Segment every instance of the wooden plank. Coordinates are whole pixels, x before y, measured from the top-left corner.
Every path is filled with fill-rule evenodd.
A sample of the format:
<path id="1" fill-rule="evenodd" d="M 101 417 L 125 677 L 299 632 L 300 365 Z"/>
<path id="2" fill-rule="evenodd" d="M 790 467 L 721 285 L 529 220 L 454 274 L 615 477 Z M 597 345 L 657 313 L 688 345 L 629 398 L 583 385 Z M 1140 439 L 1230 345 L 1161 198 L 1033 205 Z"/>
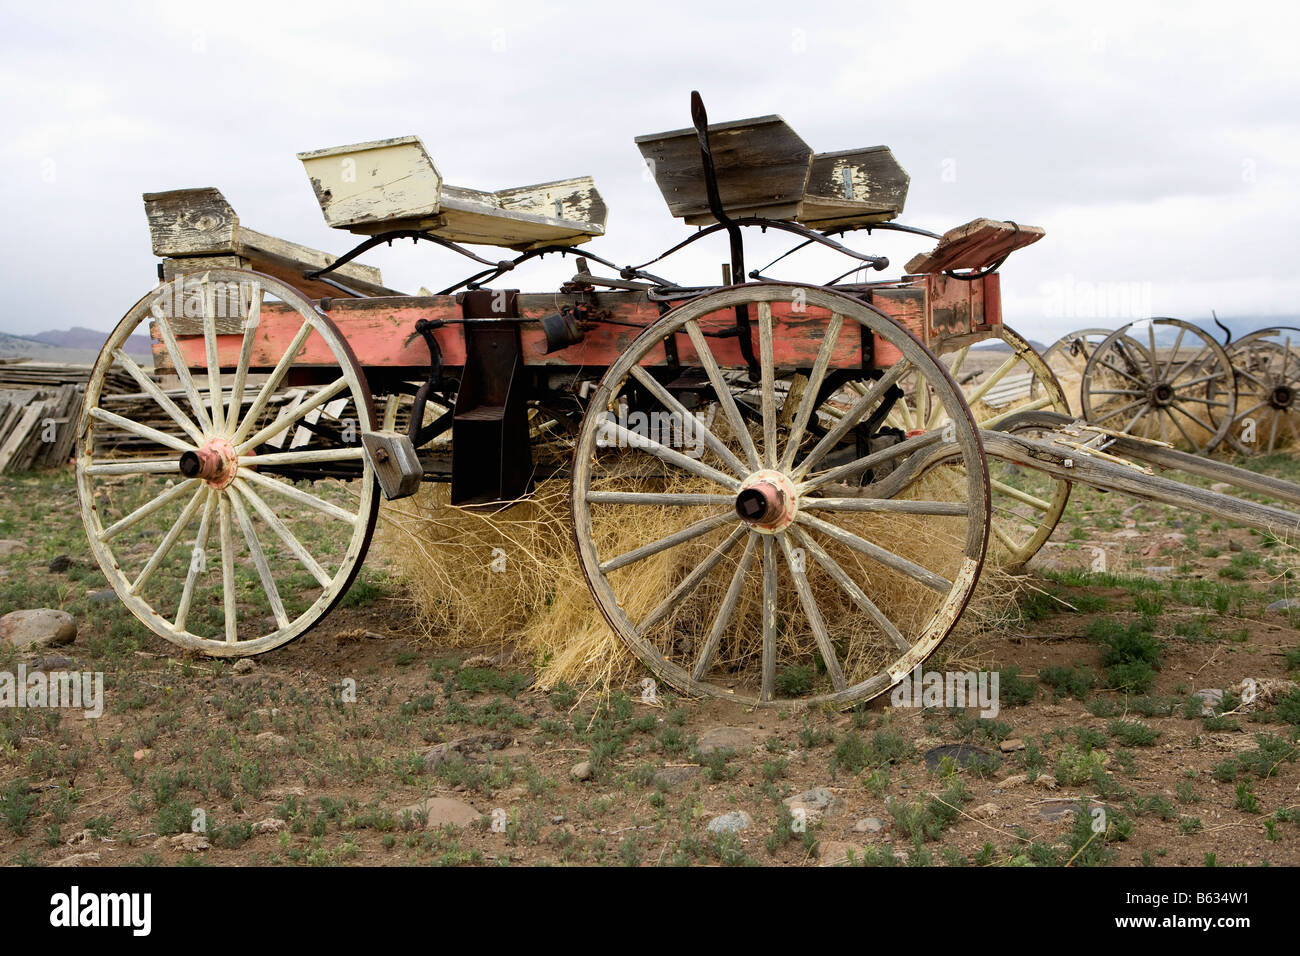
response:
<path id="1" fill-rule="evenodd" d="M 330 227 L 358 231 L 383 231 L 383 224 L 396 220 L 414 220 L 436 215 L 440 207 L 442 178 L 420 139 L 413 135 L 297 153 L 297 157 L 303 164 L 327 223 Z"/>
<path id="2" fill-rule="evenodd" d="M 775 218 L 797 218 L 803 201 L 813 160 L 812 150 L 779 116 L 773 115 L 710 125 L 708 129 L 721 202 L 729 216 L 763 215 Z M 693 225 L 705 225 L 715 221 L 709 210 L 697 132 L 692 128 L 638 136 L 635 140 L 672 214 Z"/>
<path id="3" fill-rule="evenodd" d="M 0 448 L 0 472 L 6 472 L 23 449 L 28 438 L 45 410 L 43 402 L 32 402 L 26 406 L 21 417 Z"/>
<path id="4" fill-rule="evenodd" d="M 994 262 L 1013 251 L 1031 244 L 1042 238 L 1045 233 L 1043 228 L 980 218 L 947 231 L 931 252 L 917 255 L 906 264 L 905 271 L 910 274 L 935 273 L 951 270 L 978 270 Z"/>
<path id="5" fill-rule="evenodd" d="M 911 179 L 886 145 L 870 148 L 815 154 L 799 222 L 821 229 L 835 226 L 888 221 L 901 215 Z"/>

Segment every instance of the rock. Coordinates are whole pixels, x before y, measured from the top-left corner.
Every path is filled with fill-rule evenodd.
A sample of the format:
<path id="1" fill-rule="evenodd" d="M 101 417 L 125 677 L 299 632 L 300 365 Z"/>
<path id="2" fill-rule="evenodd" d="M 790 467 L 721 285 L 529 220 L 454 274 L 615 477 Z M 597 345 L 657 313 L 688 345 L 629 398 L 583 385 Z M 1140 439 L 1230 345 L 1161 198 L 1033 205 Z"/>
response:
<path id="1" fill-rule="evenodd" d="M 68 670 L 76 668 L 79 664 L 75 659 L 60 655 L 48 655 L 35 659 L 29 667 L 29 672 L 35 671 Z"/>
<path id="2" fill-rule="evenodd" d="M 232 672 L 236 674 L 244 674 L 252 672 L 257 666 L 255 662 L 249 658 L 242 658 L 236 661 L 232 668 Z"/>
<path id="3" fill-rule="evenodd" d="M 91 603 L 100 604 L 107 604 L 117 601 L 117 593 L 111 588 L 94 590 L 88 595 L 88 599 Z"/>
<path id="4" fill-rule="evenodd" d="M 844 802 L 824 787 L 817 787 L 785 799 L 784 803 L 792 812 L 798 808 L 802 808 L 809 823 L 814 822 L 824 816 L 831 818 L 841 815 L 844 811 Z"/>
<path id="5" fill-rule="evenodd" d="M 1286 598 L 1269 604 L 1266 609 L 1268 611 L 1282 612 L 1295 609 L 1300 609 L 1300 599 L 1294 598 Z"/>
<path id="6" fill-rule="evenodd" d="M 1023 740 L 1016 738 L 1011 738 L 1000 741 L 999 748 L 1002 753 L 1011 753 L 1024 750 L 1025 746 Z"/>
<path id="7" fill-rule="evenodd" d="M 287 825 L 285 821 L 279 818 L 271 817 L 252 824 L 252 831 L 254 834 L 277 833 L 284 829 Z"/>
<path id="8" fill-rule="evenodd" d="M 562 815 L 556 815 L 551 818 L 551 824 L 557 826 L 562 825 L 565 821 L 565 817 Z"/>
<path id="9" fill-rule="evenodd" d="M 949 758 L 959 767 L 966 767 L 973 761 L 978 760 L 987 765 L 995 762 L 994 758 L 988 751 L 970 744 L 961 743 L 938 746 L 926 751 L 923 758 L 928 769 L 932 771 L 938 770 L 944 758 Z"/>
<path id="10" fill-rule="evenodd" d="M 270 731 L 266 731 L 256 735 L 255 742 L 260 746 L 275 749 L 286 749 L 289 745 L 289 740 Z"/>
<path id="11" fill-rule="evenodd" d="M 0 617 L 0 639 L 20 648 L 65 645 L 74 642 L 77 632 L 76 623 L 69 613 L 49 608 L 14 611 Z"/>
<path id="12" fill-rule="evenodd" d="M 668 766 L 656 771 L 652 778 L 652 784 L 659 788 L 670 789 L 692 780 L 701 774 L 702 768 L 696 765 L 685 765 L 683 766 Z"/>
<path id="13" fill-rule="evenodd" d="M 1145 566 L 1144 571 L 1151 574 L 1165 574 L 1172 573 L 1174 569 L 1173 566 Z"/>
<path id="14" fill-rule="evenodd" d="M 1058 785 L 1058 781 L 1052 776 L 1044 774 L 1040 774 L 1033 782 L 1036 786 L 1051 790 L 1057 789 Z"/>
<path id="15" fill-rule="evenodd" d="M 79 867 L 88 864 L 100 862 L 100 853 L 96 852 L 86 852 L 88 853 L 73 854 L 67 857 L 61 859 L 50 865 L 53 867 Z"/>
<path id="16" fill-rule="evenodd" d="M 469 804 L 453 798 L 437 797 L 430 796 L 399 811 L 397 815 L 400 820 L 405 813 L 418 823 L 424 814 L 424 830 L 436 830 L 448 824 L 464 828 L 470 826 L 481 818 L 482 814 Z"/>
<path id="17" fill-rule="evenodd" d="M 748 829 L 753 822 L 749 814 L 744 811 L 733 811 L 716 817 L 709 821 L 706 828 L 708 832 L 712 834 L 735 833 Z"/>
<path id="18" fill-rule="evenodd" d="M 1222 705 L 1224 693 L 1223 689 L 1202 689 L 1195 692 L 1192 696 L 1201 700 L 1200 716 L 1214 717 L 1222 709 Z"/>
<path id="19" fill-rule="evenodd" d="M 701 754 L 708 754 L 721 750 L 729 750 L 739 753 L 751 750 L 756 744 L 754 731 L 739 727 L 716 727 L 705 732 L 697 739 L 696 749 Z"/>
<path id="20" fill-rule="evenodd" d="M 1038 815 L 1040 819 L 1050 822 L 1057 822 L 1074 815 L 1078 809 L 1075 801 L 1052 801 L 1043 805 L 1038 808 Z"/>
<path id="21" fill-rule="evenodd" d="M 472 735 L 437 745 L 424 753 L 423 757 L 425 768 L 430 771 L 444 762 L 458 757 L 468 760 L 474 760 L 479 753 L 495 750 L 500 750 L 509 746 L 513 741 L 508 735 L 496 733 L 484 733 Z"/>
<path id="22" fill-rule="evenodd" d="M 866 817 L 857 821 L 853 827 L 854 831 L 860 833 L 876 833 L 884 831 L 888 825 L 884 820 L 874 817 Z"/>
<path id="23" fill-rule="evenodd" d="M 592 768 L 589 761 L 582 761 L 572 766 L 570 773 L 574 780 L 581 781 L 589 780 L 592 776 Z"/>
<path id="24" fill-rule="evenodd" d="M 863 853 L 863 848 L 858 845 L 841 841 L 823 841 L 818 844 L 819 867 L 830 867 L 851 865 L 851 855 L 854 860 L 861 860 Z"/>
<path id="25" fill-rule="evenodd" d="M 191 832 L 186 832 L 171 837 L 169 843 L 172 848 L 185 852 L 196 852 L 207 851 L 211 845 L 203 834 Z"/>
<path id="26" fill-rule="evenodd" d="M 52 573 L 64 573 L 73 563 L 70 557 L 66 554 L 61 554 L 52 559 L 48 565 L 48 570 Z"/>
<path id="27" fill-rule="evenodd" d="M 1233 540 L 1228 543 L 1229 550 L 1233 552 L 1240 552 L 1244 551 L 1244 545 L 1237 541 Z"/>
<path id="28" fill-rule="evenodd" d="M 140 748 L 133 752 L 133 759 L 136 761 L 141 761 L 147 759 L 152 753 L 152 748 Z"/>
<path id="29" fill-rule="evenodd" d="M 970 811 L 971 815 L 979 819 L 990 819 L 995 816 L 1001 811 L 1001 807 L 996 804 L 989 802 L 976 807 Z"/>
<path id="30" fill-rule="evenodd" d="M 1012 788 L 1026 784 L 1028 781 L 1028 774 L 1014 774 L 1006 777 L 1001 782 L 1002 788 Z"/>
<path id="31" fill-rule="evenodd" d="M 0 557 L 7 557 L 24 552 L 27 548 L 26 544 L 20 541 L 12 539 L 0 539 Z"/>

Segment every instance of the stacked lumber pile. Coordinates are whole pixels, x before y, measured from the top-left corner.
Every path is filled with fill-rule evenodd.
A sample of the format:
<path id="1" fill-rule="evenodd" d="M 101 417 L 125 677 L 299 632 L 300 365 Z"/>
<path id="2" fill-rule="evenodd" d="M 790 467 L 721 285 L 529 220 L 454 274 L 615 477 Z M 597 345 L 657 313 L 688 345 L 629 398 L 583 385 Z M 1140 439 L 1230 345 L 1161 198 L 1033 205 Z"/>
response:
<path id="1" fill-rule="evenodd" d="M 0 387 L 0 473 L 37 470 L 58 467 L 68 462 L 75 440 L 75 425 L 81 409 L 84 383 L 66 383 L 58 386 L 27 389 Z"/>

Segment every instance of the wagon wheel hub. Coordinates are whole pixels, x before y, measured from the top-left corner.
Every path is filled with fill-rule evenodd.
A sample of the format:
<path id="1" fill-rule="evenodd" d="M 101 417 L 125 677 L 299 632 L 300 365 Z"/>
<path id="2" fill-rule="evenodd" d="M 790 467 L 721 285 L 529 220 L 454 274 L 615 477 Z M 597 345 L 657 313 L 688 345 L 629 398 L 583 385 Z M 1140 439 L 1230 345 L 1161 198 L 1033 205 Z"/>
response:
<path id="1" fill-rule="evenodd" d="M 1151 401 L 1158 406 L 1165 407 L 1173 403 L 1175 396 L 1175 390 L 1172 385 L 1162 382 L 1153 387 L 1150 392 Z"/>
<path id="2" fill-rule="evenodd" d="M 773 533 L 783 530 L 793 522 L 798 509 L 798 494 L 791 480 L 782 472 L 765 469 L 753 474 L 743 482 L 735 498 L 735 509 L 738 516 L 761 533 Z"/>
<path id="3" fill-rule="evenodd" d="M 209 440 L 199 448 L 182 453 L 179 460 L 179 468 L 182 475 L 189 479 L 197 478 L 204 481 L 214 488 L 219 489 L 227 487 L 234 479 L 238 470 L 238 456 L 232 444 L 224 438 L 217 437 Z"/>
<path id="4" fill-rule="evenodd" d="M 1273 389 L 1269 400 L 1272 407 L 1279 410 L 1283 410 L 1291 407 L 1295 400 L 1295 391 L 1291 386 L 1283 384 L 1277 386 Z"/>

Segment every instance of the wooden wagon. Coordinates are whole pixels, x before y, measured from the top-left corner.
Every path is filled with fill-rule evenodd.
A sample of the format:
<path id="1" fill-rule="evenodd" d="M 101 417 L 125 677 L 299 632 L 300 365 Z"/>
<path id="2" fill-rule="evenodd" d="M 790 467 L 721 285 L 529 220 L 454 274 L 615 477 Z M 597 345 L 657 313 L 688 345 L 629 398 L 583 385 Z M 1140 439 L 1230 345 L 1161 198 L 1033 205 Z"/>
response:
<path id="1" fill-rule="evenodd" d="M 909 180 L 886 147 L 815 154 L 778 116 L 710 126 L 696 96 L 693 127 L 637 139 L 672 212 L 700 228 L 676 248 L 716 235 L 728 237 L 731 273 L 720 287 L 683 286 L 656 274 L 658 260 L 625 267 L 574 247 L 604 233 L 605 205 L 588 178 L 489 193 L 446 186 L 420 141 L 411 137 L 301 154 L 327 222 L 369 238 L 339 259 L 245 229 L 215 189 L 146 195 L 161 283 L 131 309 L 110 337 L 89 384 L 78 436 L 77 479 L 92 550 L 123 602 L 155 633 L 184 647 L 223 657 L 265 653 L 306 632 L 346 594 L 370 543 L 381 496 L 406 497 L 428 481 L 448 482 L 453 505 L 497 509 L 527 497 L 538 482 L 569 480 L 576 553 L 600 613 L 655 674 L 682 690 L 768 705 L 795 699 L 846 704 L 884 692 L 935 650 L 963 611 L 987 558 L 1020 567 L 1050 536 L 1075 480 L 1178 503 L 1283 532 L 1297 527 L 1295 514 L 1168 482 L 1129 458 L 1214 474 L 1296 504 L 1300 489 L 1075 422 L 1060 384 L 1032 347 L 1003 323 L 998 265 L 1043 232 L 1011 222 L 977 220 L 940 236 L 898 224 Z M 758 228 L 836 249 L 858 270 L 889 264 L 841 244 L 848 231 L 900 230 L 934 243 L 896 279 L 812 284 L 777 280 L 744 268 L 744 230 Z M 395 238 L 430 242 L 476 261 L 476 273 L 437 294 L 395 295 L 357 256 Z M 574 276 L 557 290 L 526 295 L 500 282 L 544 254 L 578 255 Z M 128 336 L 147 325 L 154 344 L 155 375 L 122 351 Z M 506 261 L 479 256 L 460 242 L 516 249 Z M 124 369 L 138 390 L 106 389 Z"/>

